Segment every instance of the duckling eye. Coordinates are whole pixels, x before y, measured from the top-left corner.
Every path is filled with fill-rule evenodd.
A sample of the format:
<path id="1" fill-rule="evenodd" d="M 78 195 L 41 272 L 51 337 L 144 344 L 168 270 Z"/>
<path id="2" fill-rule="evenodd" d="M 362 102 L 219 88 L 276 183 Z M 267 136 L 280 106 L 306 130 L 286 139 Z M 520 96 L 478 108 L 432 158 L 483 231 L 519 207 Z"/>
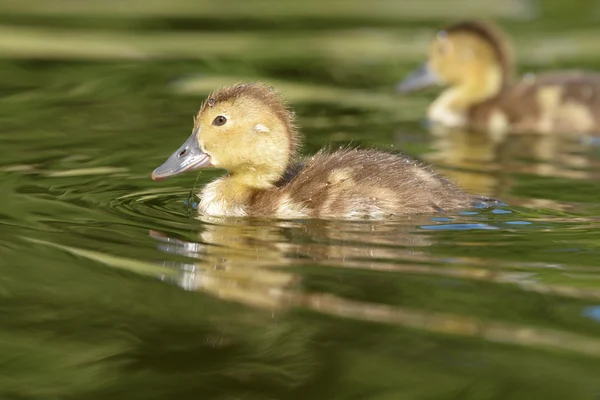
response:
<path id="1" fill-rule="evenodd" d="M 227 118 L 223 116 L 218 116 L 213 120 L 212 125 L 216 126 L 220 126 L 224 125 L 227 121 Z"/>

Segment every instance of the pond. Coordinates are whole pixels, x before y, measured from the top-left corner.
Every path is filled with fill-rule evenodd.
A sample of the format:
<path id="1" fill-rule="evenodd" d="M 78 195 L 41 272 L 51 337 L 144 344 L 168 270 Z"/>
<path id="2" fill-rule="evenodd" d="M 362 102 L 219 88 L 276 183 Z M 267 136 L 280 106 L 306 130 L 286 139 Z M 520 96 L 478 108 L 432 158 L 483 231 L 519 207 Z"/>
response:
<path id="1" fill-rule="evenodd" d="M 394 94 L 393 86 L 424 57 L 429 36 L 446 21 L 437 0 L 428 8 L 377 0 L 372 7 L 324 1 L 322 14 L 301 8 L 297 0 L 279 8 L 264 0 L 265 15 L 243 6 L 224 19 L 206 2 L 178 1 L 167 8 L 154 1 L 147 8 L 132 0 L 114 11 L 72 1 L 60 10 L 15 3 L 1 5 L 0 86 L 0 397 L 7 399 L 471 399 L 600 399 L 600 146 L 591 139 L 569 135 L 511 135 L 499 138 L 466 131 L 432 129 L 423 120 L 427 104 L 437 95 L 435 90 L 405 97 Z M 498 197 L 506 206 L 381 221 L 292 220 L 199 218 L 194 210 L 195 190 L 224 172 L 214 170 L 153 182 L 149 174 L 191 134 L 191 118 L 208 92 L 225 84 L 262 79 L 279 88 L 292 104 L 306 139 L 304 155 L 326 146 L 354 145 L 403 152 L 432 164 L 471 193 Z M 570 6 L 519 1 L 497 3 L 485 10 L 475 1 L 458 0 L 451 17 L 476 16 L 499 18 L 514 39 L 522 72 L 576 66 L 600 70 L 600 53 L 596 47 L 598 8 L 585 0 Z"/>

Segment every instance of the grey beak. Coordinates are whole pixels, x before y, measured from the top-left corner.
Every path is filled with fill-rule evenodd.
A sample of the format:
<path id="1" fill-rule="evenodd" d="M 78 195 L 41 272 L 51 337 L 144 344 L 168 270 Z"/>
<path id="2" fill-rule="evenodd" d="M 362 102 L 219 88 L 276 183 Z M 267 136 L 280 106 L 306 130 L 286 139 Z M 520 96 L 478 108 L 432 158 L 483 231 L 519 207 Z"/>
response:
<path id="1" fill-rule="evenodd" d="M 197 138 L 198 132 L 197 128 L 181 147 L 174 152 L 163 164 L 155 169 L 152 173 L 152 180 L 163 180 L 170 176 L 176 175 L 185 172 L 211 166 L 211 160 L 210 156 L 202 151 L 199 146 Z"/>
<path id="2" fill-rule="evenodd" d="M 408 93 L 412 92 L 431 86 L 435 85 L 439 83 L 439 78 L 433 73 L 429 67 L 428 63 L 424 63 L 416 70 L 412 73 L 396 86 L 396 90 L 401 93 Z"/>

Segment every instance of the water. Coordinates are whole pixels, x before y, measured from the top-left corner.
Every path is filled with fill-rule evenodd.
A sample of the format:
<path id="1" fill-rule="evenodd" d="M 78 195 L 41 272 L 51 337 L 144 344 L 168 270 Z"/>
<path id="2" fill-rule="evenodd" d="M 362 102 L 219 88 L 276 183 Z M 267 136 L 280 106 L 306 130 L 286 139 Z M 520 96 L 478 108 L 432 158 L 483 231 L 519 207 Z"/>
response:
<path id="1" fill-rule="evenodd" d="M 391 92 L 392 84 L 417 63 L 429 30 L 444 23 L 434 9 L 426 22 L 415 7 L 410 15 L 364 15 L 350 7 L 337 16 L 281 15 L 294 23 L 288 26 L 273 15 L 247 20 L 242 8 L 234 18 L 248 24 L 249 35 L 231 20 L 221 25 L 192 13 L 179 26 L 176 6 L 165 20 L 151 14 L 90 17 L 84 7 L 75 18 L 23 5 L 6 5 L 14 17 L 0 19 L 18 47 L 0 38 L 0 95 L 0 399 L 331 399 L 600 399 L 600 319 L 599 148 L 594 141 L 569 135 L 493 138 L 462 131 L 431 130 L 421 122 L 424 109 L 435 92 L 400 99 Z M 196 218 L 191 191 L 222 173 L 216 170 L 154 182 L 149 173 L 190 135 L 191 117 L 208 91 L 224 83 L 257 78 L 266 79 L 281 89 L 294 106 L 307 139 L 304 153 L 309 154 L 326 145 L 354 144 L 404 152 L 429 162 L 473 193 L 499 197 L 508 205 L 453 214 L 361 222 Z M 588 2 L 582 2 L 561 15 L 559 5 L 547 3 L 544 18 L 526 22 L 537 9 L 508 2 L 487 11 L 508 18 L 506 25 L 518 38 L 524 69 L 547 68 L 553 48 L 559 63 L 600 67 L 600 58 L 582 42 L 575 20 L 585 28 Z M 555 36 L 579 38 L 581 52 L 551 43 Z M 56 29 L 74 29 L 61 48 L 55 39 Z"/>

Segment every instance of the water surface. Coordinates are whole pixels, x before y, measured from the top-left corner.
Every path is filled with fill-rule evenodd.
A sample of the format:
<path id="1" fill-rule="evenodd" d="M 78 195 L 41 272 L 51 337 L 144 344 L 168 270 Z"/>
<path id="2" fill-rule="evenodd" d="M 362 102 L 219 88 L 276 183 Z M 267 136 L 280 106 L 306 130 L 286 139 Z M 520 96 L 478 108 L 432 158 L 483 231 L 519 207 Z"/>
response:
<path id="1" fill-rule="evenodd" d="M 0 397 L 10 399 L 308 399 L 600 399 L 600 217 L 599 148 L 593 141 L 571 135 L 493 138 L 470 132 L 429 129 L 421 120 L 434 91 L 406 98 L 393 94 L 393 83 L 418 63 L 432 28 L 444 23 L 434 11 L 365 14 L 361 7 L 321 16 L 283 11 L 258 18 L 242 8 L 231 22 L 221 24 L 197 14 L 157 16 L 157 8 L 133 17 L 123 8 L 120 15 L 64 8 L 64 14 L 11 4 L 1 29 L 12 34 L 12 42 L 0 40 L 0 140 L 2 151 L 0 169 Z M 431 163 L 469 191 L 502 199 L 508 205 L 459 213 L 368 222 L 197 218 L 193 191 L 223 172 L 218 170 L 186 175 L 158 183 L 150 180 L 150 172 L 189 136 L 191 119 L 208 91 L 223 84 L 252 79 L 268 80 L 281 89 L 294 106 L 307 139 L 304 151 L 307 155 L 326 145 L 352 144 L 403 152 Z M 584 1 L 552 19 L 561 8 L 553 3 L 536 10 L 534 2 L 508 2 L 486 12 L 502 18 L 517 38 L 523 70 L 579 64 L 600 69 L 600 57 L 589 44 L 596 33 L 591 22 L 573 23 L 589 11 Z M 581 46 L 567 52 L 572 36 Z M 566 45 L 551 45 L 559 34 Z"/>

